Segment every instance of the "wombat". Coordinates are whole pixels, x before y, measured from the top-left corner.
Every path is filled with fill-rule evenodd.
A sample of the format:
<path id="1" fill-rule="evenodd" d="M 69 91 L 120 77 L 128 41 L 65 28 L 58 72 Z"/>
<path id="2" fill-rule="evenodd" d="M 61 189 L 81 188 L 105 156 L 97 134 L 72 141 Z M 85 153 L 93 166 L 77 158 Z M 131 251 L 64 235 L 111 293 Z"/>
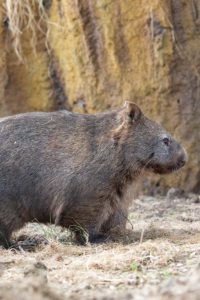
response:
<path id="1" fill-rule="evenodd" d="M 96 242 L 103 241 L 113 227 L 118 226 L 125 227 L 129 204 L 124 196 L 128 186 L 138 177 L 143 170 L 150 170 L 155 173 L 169 173 L 182 167 L 187 159 L 186 152 L 161 126 L 145 117 L 137 105 L 126 101 L 124 106 L 115 110 L 91 115 L 60 111 L 47 113 L 41 112 L 24 113 L 0 119 L 0 227 L 1 237 L 0 242 L 2 246 L 8 247 L 12 232 L 22 227 L 25 223 L 35 220 L 42 223 L 53 223 L 70 229 L 76 233 L 77 240 L 81 241 L 79 228 L 84 228 L 89 233 L 89 242 Z"/>

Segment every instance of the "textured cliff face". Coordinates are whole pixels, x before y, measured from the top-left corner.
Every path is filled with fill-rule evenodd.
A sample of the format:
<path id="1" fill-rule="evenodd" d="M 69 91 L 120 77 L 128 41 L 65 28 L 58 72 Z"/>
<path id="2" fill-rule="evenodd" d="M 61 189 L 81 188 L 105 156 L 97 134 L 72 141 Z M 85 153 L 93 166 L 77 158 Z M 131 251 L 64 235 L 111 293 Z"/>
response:
<path id="1" fill-rule="evenodd" d="M 0 31 L 0 111 L 1 115 L 34 110 L 50 110 L 66 108 L 82 112 L 89 112 L 100 111 L 120 105 L 124 100 L 136 101 L 148 115 L 160 122 L 184 144 L 189 153 L 189 163 L 180 174 L 159 180 L 162 185 L 177 185 L 190 190 L 200 190 L 200 82 L 200 2 L 196 0 L 187 1 L 133 0 L 118 1 L 108 0 L 95 1 L 91 0 L 78 0 L 74 1 L 66 0 L 43 0 L 44 10 L 38 9 L 37 3 L 41 5 L 42 1 L 37 0 L 31 10 L 34 14 L 34 18 L 24 18 L 20 24 L 22 33 L 20 37 L 21 52 L 24 62 L 20 61 L 16 54 L 16 33 L 12 32 L 11 24 L 12 15 L 9 14 L 6 0 L 4 0 L 0 13 L 1 26 Z M 30 25 L 32 21 L 35 26 L 35 32 Z M 28 4 L 27 0 L 20 1 Z"/>

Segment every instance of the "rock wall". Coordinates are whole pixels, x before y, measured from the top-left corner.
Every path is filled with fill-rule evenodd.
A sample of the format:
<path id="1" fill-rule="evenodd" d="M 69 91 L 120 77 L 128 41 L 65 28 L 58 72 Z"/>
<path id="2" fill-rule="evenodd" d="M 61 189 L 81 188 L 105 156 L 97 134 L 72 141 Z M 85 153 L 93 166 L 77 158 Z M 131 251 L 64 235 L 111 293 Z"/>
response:
<path id="1" fill-rule="evenodd" d="M 87 112 L 102 111 L 119 105 L 125 100 L 131 100 L 137 102 L 148 116 L 160 122 L 183 143 L 189 153 L 189 161 L 186 167 L 177 175 L 155 178 L 156 186 L 179 186 L 187 190 L 200 191 L 200 98 L 200 2 L 196 0 L 150 0 L 103 0 L 99 1 L 87 0 L 36 0 L 33 8 L 34 18 L 22 18 L 20 34 L 21 53 L 17 55 L 15 40 L 17 33 L 12 30 L 12 15 L 9 11 L 7 1 L 3 0 L 0 9 L 0 115 L 4 115 L 27 111 L 40 110 L 46 111 L 65 108 L 81 112 Z M 21 3 L 28 4 L 27 0 L 22 0 Z M 30 25 L 32 21 L 35 31 Z M 43 7 L 41 16 L 41 2 Z"/>

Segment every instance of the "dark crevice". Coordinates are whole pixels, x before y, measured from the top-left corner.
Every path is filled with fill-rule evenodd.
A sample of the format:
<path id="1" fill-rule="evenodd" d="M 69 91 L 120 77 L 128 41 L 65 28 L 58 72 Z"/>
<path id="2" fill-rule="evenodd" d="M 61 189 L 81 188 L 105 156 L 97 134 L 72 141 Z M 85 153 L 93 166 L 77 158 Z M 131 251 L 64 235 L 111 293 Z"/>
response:
<path id="1" fill-rule="evenodd" d="M 115 43 L 115 53 L 118 60 L 118 63 L 121 65 L 128 66 L 126 65 L 130 63 L 129 49 L 127 43 L 125 39 L 124 31 L 124 27 L 122 23 L 122 17 L 121 10 L 120 1 L 117 1 L 116 4 L 116 17 L 117 21 L 114 28 L 115 28 L 115 35 L 114 39 Z"/>
<path id="2" fill-rule="evenodd" d="M 48 10 L 49 10 L 52 4 L 52 0 L 43 0 L 43 2 L 42 2 L 45 9 Z"/>
<path id="3" fill-rule="evenodd" d="M 182 1 L 171 0 L 171 11 L 172 19 L 173 29 L 175 33 L 176 38 L 178 38 L 179 42 L 180 42 L 184 41 L 185 37 L 185 33 L 182 22 L 182 16 L 181 14 L 183 10 L 183 6 L 182 8 L 183 3 L 180 2 Z"/>
<path id="4" fill-rule="evenodd" d="M 60 69 L 59 64 L 52 50 L 51 50 L 49 54 L 49 75 L 51 83 L 51 89 L 52 93 L 51 96 L 53 99 L 53 109 L 58 110 L 65 109 L 70 110 L 70 107 L 68 103 L 68 98 L 65 91 L 65 86 L 64 81 L 62 78 L 62 73 Z"/>
<path id="5" fill-rule="evenodd" d="M 95 71 L 98 71 L 100 69 L 99 58 L 99 35 L 95 17 L 94 14 L 92 6 L 92 2 L 89 0 L 81 1 L 83 0 L 79 0 L 77 1 L 78 5 L 78 8 L 81 19 L 87 45 L 92 63 L 95 68 Z"/>
<path id="6" fill-rule="evenodd" d="M 7 17 L 6 16 L 3 20 L 3 26 L 5 29 L 9 29 L 9 18 Z"/>

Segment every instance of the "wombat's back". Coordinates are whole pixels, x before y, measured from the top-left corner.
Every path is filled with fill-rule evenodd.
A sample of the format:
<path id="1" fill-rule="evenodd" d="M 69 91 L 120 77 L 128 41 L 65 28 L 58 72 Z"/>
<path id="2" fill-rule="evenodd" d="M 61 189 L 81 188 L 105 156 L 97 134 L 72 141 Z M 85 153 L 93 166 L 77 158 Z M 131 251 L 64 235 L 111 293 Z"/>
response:
<path id="1" fill-rule="evenodd" d="M 67 156 L 67 160 L 70 160 L 70 167 L 75 157 L 74 165 L 77 165 L 89 153 L 94 151 L 97 143 L 99 143 L 99 138 L 104 130 L 104 127 L 107 127 L 109 118 L 106 118 L 106 114 L 99 114 L 99 116 L 91 115 L 85 115 L 72 113 L 65 111 L 58 111 L 60 112 L 46 113 L 31 113 L 21 114 L 0 119 L 0 158 L 1 164 L 0 168 L 2 169 L 3 164 L 21 167 L 19 166 L 21 161 L 23 168 L 26 164 L 30 166 L 30 161 L 35 157 L 37 161 L 42 163 L 44 158 L 49 159 L 63 160 L 63 156 Z M 25 159 L 30 158 L 30 160 Z"/>

